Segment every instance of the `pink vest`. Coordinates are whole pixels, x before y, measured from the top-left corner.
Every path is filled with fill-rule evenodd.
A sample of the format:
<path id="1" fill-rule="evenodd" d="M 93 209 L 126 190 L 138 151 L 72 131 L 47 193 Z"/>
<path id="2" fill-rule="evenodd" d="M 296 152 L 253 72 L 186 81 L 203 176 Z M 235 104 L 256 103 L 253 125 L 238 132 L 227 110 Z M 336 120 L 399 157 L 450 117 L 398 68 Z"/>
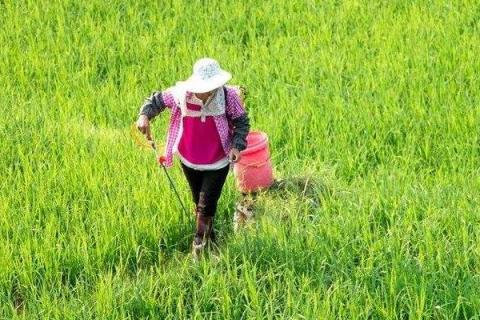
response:
<path id="1" fill-rule="evenodd" d="M 183 131 L 179 142 L 178 149 L 180 156 L 192 164 L 199 165 L 204 165 L 216 163 L 226 157 L 213 116 L 206 116 L 204 117 L 187 115 L 183 117 Z M 189 111 L 200 111 L 202 107 L 198 105 L 187 102 L 186 106 Z"/>
<path id="2" fill-rule="evenodd" d="M 179 95 L 180 90 L 175 86 L 162 92 L 162 97 L 166 105 L 171 111 L 171 117 L 169 123 L 165 153 L 166 160 L 165 164 L 167 168 L 173 166 L 173 154 L 178 151 L 177 143 L 180 144 L 180 141 L 183 136 L 183 127 L 184 123 L 181 109 L 182 105 L 181 100 L 192 103 L 191 99 L 195 100 L 192 93 L 188 92 Z M 231 120 L 241 116 L 246 113 L 237 88 L 233 87 L 225 86 L 227 94 L 227 103 L 223 103 L 224 108 L 223 113 L 205 117 L 205 119 L 212 118 L 216 128 L 217 133 L 221 142 L 222 149 L 225 155 L 230 151 L 232 142 L 232 127 Z M 225 100 L 222 88 L 218 88 L 222 91 L 219 94 L 220 102 Z"/>

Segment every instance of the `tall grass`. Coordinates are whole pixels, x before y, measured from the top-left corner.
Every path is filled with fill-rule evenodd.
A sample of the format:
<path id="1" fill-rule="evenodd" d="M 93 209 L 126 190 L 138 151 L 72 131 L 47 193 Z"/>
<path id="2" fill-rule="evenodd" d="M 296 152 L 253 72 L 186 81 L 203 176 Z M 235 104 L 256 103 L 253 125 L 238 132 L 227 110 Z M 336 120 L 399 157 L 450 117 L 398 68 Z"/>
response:
<path id="1" fill-rule="evenodd" d="M 449 319 L 480 318 L 479 159 L 479 124 L 480 12 L 477 1 L 184 1 L 93 1 L 1 1 L 0 6 L 0 147 L 0 315 L 5 319 L 152 318 L 202 318 Z M 204 56 L 212 56 L 235 75 L 233 81 L 249 88 L 248 108 L 254 128 L 267 131 L 278 178 L 315 174 L 318 180 L 318 206 L 287 192 L 284 197 L 266 194 L 259 198 L 257 224 L 235 236 L 232 232 L 232 209 L 238 196 L 231 176 L 222 197 L 217 219 L 221 245 L 218 259 L 208 258 L 194 265 L 189 256 L 194 216 L 184 216 L 150 154 L 140 151 L 129 138 L 129 129 L 145 96 L 187 77 L 195 60 Z M 178 166 L 171 171 L 186 202 L 190 194 Z M 156 138 L 164 140 L 168 115 L 164 113 L 154 124 Z"/>

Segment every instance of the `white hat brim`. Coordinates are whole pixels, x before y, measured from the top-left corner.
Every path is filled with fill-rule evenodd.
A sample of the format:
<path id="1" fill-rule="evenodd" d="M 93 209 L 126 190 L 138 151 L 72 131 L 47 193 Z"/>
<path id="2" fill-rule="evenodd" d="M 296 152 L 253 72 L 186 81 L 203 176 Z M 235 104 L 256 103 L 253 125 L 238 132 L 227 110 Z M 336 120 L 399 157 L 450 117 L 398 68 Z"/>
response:
<path id="1" fill-rule="evenodd" d="M 188 91 L 194 93 L 203 93 L 211 91 L 220 87 L 227 83 L 233 76 L 228 72 L 223 70 L 216 75 L 207 80 L 200 79 L 194 76 L 189 77 L 183 84 L 184 88 Z"/>

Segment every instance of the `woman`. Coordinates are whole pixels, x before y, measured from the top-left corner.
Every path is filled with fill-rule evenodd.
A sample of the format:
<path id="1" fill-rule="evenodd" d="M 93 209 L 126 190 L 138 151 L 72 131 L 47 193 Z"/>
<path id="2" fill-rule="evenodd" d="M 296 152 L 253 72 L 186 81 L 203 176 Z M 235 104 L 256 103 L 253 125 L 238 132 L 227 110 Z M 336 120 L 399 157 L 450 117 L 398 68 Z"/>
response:
<path id="1" fill-rule="evenodd" d="M 184 173 L 189 184 L 195 205 L 196 219 L 196 232 L 192 246 L 193 255 L 198 255 L 209 241 L 215 241 L 213 223 L 218 201 L 229 170 L 229 163 L 238 161 L 240 157 L 240 152 L 246 148 L 246 137 L 249 131 L 249 120 L 239 92 L 235 87 L 224 86 L 231 78 L 231 74 L 221 69 L 217 61 L 210 58 L 202 58 L 195 63 L 191 77 L 162 92 L 154 92 L 145 102 L 141 109 L 137 124 L 138 129 L 151 141 L 150 121 L 161 112 L 167 108 L 171 111 L 171 115 L 167 137 L 166 154 L 161 160 L 166 167 L 172 166 L 174 154 L 178 155 Z"/>

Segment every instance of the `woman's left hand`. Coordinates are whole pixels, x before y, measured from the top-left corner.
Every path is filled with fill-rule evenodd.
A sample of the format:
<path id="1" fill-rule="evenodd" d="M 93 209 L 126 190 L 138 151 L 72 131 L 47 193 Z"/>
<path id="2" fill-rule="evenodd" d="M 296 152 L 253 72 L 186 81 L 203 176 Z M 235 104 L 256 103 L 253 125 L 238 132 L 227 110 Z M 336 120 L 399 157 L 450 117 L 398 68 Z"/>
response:
<path id="1" fill-rule="evenodd" d="M 240 151 L 238 149 L 234 148 L 232 148 L 229 153 L 228 158 L 230 162 L 235 163 L 239 161 L 240 157 Z"/>

